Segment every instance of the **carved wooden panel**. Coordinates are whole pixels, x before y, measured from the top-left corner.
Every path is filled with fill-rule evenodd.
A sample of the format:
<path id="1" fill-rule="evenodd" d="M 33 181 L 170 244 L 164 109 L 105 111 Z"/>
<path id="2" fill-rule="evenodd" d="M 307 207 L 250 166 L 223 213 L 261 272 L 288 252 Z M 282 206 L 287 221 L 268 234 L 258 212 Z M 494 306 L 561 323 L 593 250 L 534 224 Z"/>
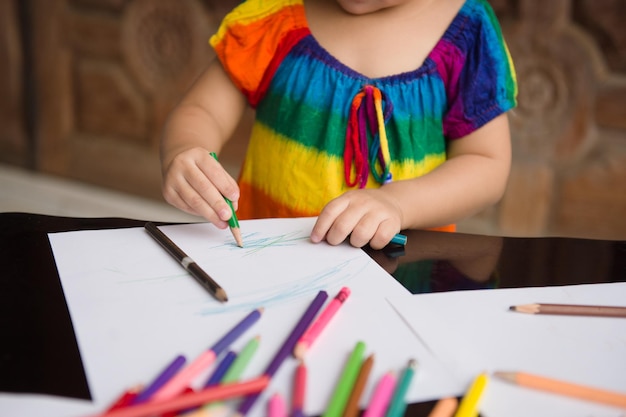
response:
<path id="1" fill-rule="evenodd" d="M 19 21 L 19 0 L 2 0 L 0 4 L 0 156 L 0 161 L 27 167 L 30 163 L 30 152 L 26 124 L 26 119 L 24 97 L 24 79 L 23 74 L 25 69 L 21 28 Z"/>
<path id="2" fill-rule="evenodd" d="M 34 0 L 33 14 L 35 47 L 37 99 L 40 115 L 36 131 L 38 163 L 41 170 L 153 198 L 160 198 L 160 169 L 158 161 L 159 135 L 168 112 L 213 56 L 207 40 L 215 30 L 228 5 L 237 2 L 212 2 L 196 0 Z"/>
<path id="3" fill-rule="evenodd" d="M 626 31 L 623 24 L 626 8 L 626 3 L 620 0 L 554 0 L 547 2 L 530 0 L 510 1 L 501 0 L 492 2 L 499 17 L 516 66 L 519 85 L 519 106 L 511 113 L 514 160 L 510 179 L 506 194 L 499 206 L 480 215 L 491 230 L 516 235 L 560 235 L 617 238 L 626 238 L 626 115 Z"/>

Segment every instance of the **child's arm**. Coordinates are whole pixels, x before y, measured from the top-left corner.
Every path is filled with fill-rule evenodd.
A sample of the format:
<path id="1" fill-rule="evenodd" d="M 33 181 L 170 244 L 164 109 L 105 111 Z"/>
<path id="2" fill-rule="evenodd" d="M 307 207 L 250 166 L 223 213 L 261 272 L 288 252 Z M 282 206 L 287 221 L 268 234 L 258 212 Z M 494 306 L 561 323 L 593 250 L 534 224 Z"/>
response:
<path id="1" fill-rule="evenodd" d="M 502 196 L 506 187 L 511 161 L 510 133 L 507 115 L 502 114 L 468 136 L 449 142 L 447 161 L 427 175 L 413 179 L 393 182 L 376 189 L 352 190 L 329 202 L 320 214 L 311 234 L 312 241 L 317 242 L 325 239 L 331 244 L 339 244 L 349 236 L 352 246 L 361 247 L 369 242 L 372 248 L 379 249 L 389 243 L 394 234 L 403 229 L 422 229 L 450 224 L 472 215 L 497 202 Z"/>
<path id="2" fill-rule="evenodd" d="M 218 60 L 214 60 L 171 113 L 166 123 L 161 144 L 161 159 L 163 178 L 163 194 L 166 201 L 176 207 L 186 212 L 203 217 L 221 228 L 225 228 L 232 212 L 223 197 L 230 199 L 236 209 L 239 196 L 239 189 L 236 182 L 215 159 L 211 157 L 210 152 L 219 152 L 234 131 L 246 107 L 245 96 L 235 87 Z"/>

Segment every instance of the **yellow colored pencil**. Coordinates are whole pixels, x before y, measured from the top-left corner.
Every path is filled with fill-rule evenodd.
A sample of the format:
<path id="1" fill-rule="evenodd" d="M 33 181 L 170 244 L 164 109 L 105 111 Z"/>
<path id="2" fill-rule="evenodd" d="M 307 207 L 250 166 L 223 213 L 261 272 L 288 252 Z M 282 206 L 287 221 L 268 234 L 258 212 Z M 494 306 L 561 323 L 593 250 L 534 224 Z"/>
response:
<path id="1" fill-rule="evenodd" d="M 488 378 L 487 374 L 483 372 L 476 377 L 460 403 L 454 417 L 477 417 L 481 398 L 488 382 Z"/>

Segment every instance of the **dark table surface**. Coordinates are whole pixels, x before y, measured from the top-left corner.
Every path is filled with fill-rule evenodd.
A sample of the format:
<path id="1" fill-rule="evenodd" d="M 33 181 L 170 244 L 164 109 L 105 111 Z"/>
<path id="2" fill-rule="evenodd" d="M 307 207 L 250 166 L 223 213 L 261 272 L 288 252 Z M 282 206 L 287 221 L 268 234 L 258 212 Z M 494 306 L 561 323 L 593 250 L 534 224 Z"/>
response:
<path id="1" fill-rule="evenodd" d="M 0 332 L 3 341 L 0 345 L 0 392 L 42 393 L 88 399 L 90 395 L 67 305 L 64 296 L 47 233 L 80 230 L 142 227 L 146 221 L 117 218 L 71 218 L 22 213 L 0 213 Z M 616 241 L 555 237 L 502 237 L 413 230 L 404 232 L 409 239 L 405 247 L 391 246 L 380 251 L 365 249 L 367 253 L 412 293 L 438 292 L 442 291 L 600 283 L 626 281 L 626 240 Z M 432 402 L 409 405 L 407 415 L 425 417 L 433 406 Z"/>

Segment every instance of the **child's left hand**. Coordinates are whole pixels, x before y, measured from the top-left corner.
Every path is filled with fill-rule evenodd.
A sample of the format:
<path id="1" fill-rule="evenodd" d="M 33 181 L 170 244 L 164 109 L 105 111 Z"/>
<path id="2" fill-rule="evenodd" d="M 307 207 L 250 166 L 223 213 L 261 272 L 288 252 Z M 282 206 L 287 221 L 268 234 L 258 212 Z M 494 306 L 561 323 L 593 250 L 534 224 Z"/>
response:
<path id="1" fill-rule="evenodd" d="M 381 249 L 389 243 L 395 234 L 401 230 L 402 220 L 402 212 L 398 203 L 382 188 L 376 189 L 365 189 L 349 191 L 329 202 L 321 212 L 311 233 L 311 240 L 315 243 L 325 240 L 332 245 L 338 245 L 349 237 L 350 244 L 356 247 L 362 247 L 369 243 L 373 249 Z"/>

